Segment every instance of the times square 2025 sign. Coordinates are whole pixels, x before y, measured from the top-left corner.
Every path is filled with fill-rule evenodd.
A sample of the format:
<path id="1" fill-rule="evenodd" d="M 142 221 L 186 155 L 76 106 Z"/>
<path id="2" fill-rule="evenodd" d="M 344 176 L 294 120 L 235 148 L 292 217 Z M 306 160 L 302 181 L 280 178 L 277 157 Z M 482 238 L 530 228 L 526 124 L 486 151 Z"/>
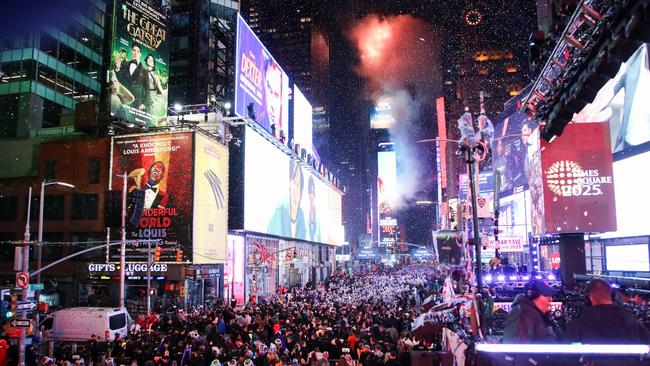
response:
<path id="1" fill-rule="evenodd" d="M 609 127 L 608 123 L 574 123 L 566 126 L 562 135 L 550 143 L 542 140 L 541 149 L 544 203 L 544 214 L 546 233 L 606 232 L 616 230 L 616 217 L 612 158 Z"/>

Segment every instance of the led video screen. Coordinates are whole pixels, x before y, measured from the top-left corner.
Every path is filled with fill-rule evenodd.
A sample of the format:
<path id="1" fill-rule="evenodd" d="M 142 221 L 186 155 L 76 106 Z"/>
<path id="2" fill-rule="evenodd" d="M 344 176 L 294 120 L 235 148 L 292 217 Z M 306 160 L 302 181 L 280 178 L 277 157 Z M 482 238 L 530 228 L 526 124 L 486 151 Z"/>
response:
<path id="1" fill-rule="evenodd" d="M 285 137 L 289 137 L 288 105 L 289 97 L 289 79 L 287 75 L 270 53 L 240 15 L 238 15 L 237 22 L 236 62 L 235 81 L 235 97 L 234 112 L 240 116 L 249 116 L 247 107 L 252 103 L 255 110 L 256 122 L 267 131 L 271 133 L 274 125 L 276 138 L 282 130 Z"/>
<path id="2" fill-rule="evenodd" d="M 621 65 L 617 75 L 601 88 L 593 102 L 585 107 L 572 119 L 577 122 L 610 122 L 611 150 L 615 153 L 650 141 L 650 106 L 648 102 L 650 98 L 650 64 L 648 48 L 648 44 L 643 44 L 626 62 Z"/>
<path id="3" fill-rule="evenodd" d="M 531 197 L 529 191 L 523 191 L 500 199 L 500 208 L 499 206 L 500 215 L 498 223 L 499 235 L 499 239 L 512 238 L 520 238 L 525 243 L 529 242 L 527 241 L 530 228 L 529 224 L 531 221 Z"/>
<path id="4" fill-rule="evenodd" d="M 567 125 L 561 137 L 550 143 L 541 141 L 541 160 L 543 180 L 544 212 L 544 220 L 547 233 L 596 232 L 616 231 L 615 195 L 608 123 L 580 123 Z"/>
<path id="5" fill-rule="evenodd" d="M 371 108 L 370 115 L 370 125 L 371 129 L 386 129 L 390 128 L 394 126 L 395 122 L 393 115 L 392 108 L 390 102 L 388 98 L 383 98 L 378 101 L 376 105 Z"/>
<path id="6" fill-rule="evenodd" d="M 650 271 L 650 258 L 648 246 L 647 244 L 635 244 L 633 245 L 612 245 L 606 246 L 606 267 L 608 271 L 623 271 L 646 272 Z"/>
<path id="7" fill-rule="evenodd" d="M 638 212 L 650 206 L 650 194 L 647 193 L 647 184 L 650 180 L 650 170 L 639 168 L 650 166 L 650 152 L 646 152 L 613 163 L 614 186 L 617 229 L 615 232 L 610 232 L 600 235 L 601 238 L 617 238 L 650 235 L 650 227 L 647 216 Z"/>
<path id="8" fill-rule="evenodd" d="M 397 220 L 393 211 L 395 202 L 397 198 L 397 172 L 396 151 L 379 151 L 377 156 L 378 164 L 377 191 L 377 199 L 378 205 L 377 209 L 378 215 L 378 240 L 381 245 L 393 245 L 397 240 L 396 236 Z"/>
<path id="9" fill-rule="evenodd" d="M 313 122 L 312 113 L 312 106 L 297 86 L 294 86 L 293 98 L 294 114 L 293 121 L 293 139 L 295 144 L 300 144 L 301 148 L 305 148 L 308 154 L 314 155 L 312 136 L 312 126 Z"/>
<path id="10" fill-rule="evenodd" d="M 296 239 L 339 245 L 343 243 L 344 236 L 342 223 L 341 194 L 317 178 L 300 162 L 291 158 L 251 128 L 247 128 L 245 138 L 244 221 L 244 230 Z"/>

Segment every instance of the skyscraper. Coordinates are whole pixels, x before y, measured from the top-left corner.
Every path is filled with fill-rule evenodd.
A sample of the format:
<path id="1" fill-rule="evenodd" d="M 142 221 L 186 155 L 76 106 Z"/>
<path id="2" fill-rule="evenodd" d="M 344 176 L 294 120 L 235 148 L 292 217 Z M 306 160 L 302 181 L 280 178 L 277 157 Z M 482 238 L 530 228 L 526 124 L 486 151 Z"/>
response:
<path id="1" fill-rule="evenodd" d="M 231 70 L 234 66 L 234 27 L 236 14 L 239 9 L 239 2 L 228 0 L 181 0 L 171 2 L 171 16 L 170 91 L 169 104 L 178 103 L 182 105 L 201 104 L 216 102 L 222 105 L 228 97 L 232 97 L 233 74 Z"/>

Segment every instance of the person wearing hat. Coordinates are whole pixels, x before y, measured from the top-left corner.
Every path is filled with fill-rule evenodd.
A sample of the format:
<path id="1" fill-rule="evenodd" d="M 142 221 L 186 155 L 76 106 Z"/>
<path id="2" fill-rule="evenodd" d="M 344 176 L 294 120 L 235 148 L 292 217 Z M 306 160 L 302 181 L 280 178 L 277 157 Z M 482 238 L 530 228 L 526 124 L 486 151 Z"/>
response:
<path id="1" fill-rule="evenodd" d="M 591 306 L 584 309 L 578 318 L 571 321 L 567 326 L 567 330 L 564 337 L 566 341 L 596 344 L 650 344 L 650 333 L 641 322 L 635 318 L 633 314 L 620 305 L 614 303 L 613 289 L 606 281 L 599 279 L 594 279 L 587 285 L 587 296 Z"/>
<path id="2" fill-rule="evenodd" d="M 555 343 L 558 339 L 558 335 L 555 324 L 547 314 L 552 298 L 558 291 L 549 286 L 541 280 L 535 279 L 526 284 L 524 293 L 517 295 L 512 305 L 512 309 L 507 318 L 505 324 L 503 343 Z"/>

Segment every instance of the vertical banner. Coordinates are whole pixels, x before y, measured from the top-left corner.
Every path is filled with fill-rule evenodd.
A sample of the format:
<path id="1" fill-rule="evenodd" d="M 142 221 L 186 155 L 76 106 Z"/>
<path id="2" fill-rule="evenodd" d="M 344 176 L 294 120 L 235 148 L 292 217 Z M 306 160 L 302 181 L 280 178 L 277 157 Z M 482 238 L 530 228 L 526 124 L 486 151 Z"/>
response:
<path id="1" fill-rule="evenodd" d="M 379 229 L 378 236 L 379 245 L 384 246 L 393 246 L 396 242 L 397 219 L 393 210 L 397 194 L 397 174 L 396 151 L 378 151 L 378 168 L 377 189 L 378 195 L 377 199 L 378 205 L 377 209 L 379 222 L 378 229 Z"/>
<path id="2" fill-rule="evenodd" d="M 607 123 L 574 123 L 566 126 L 562 135 L 551 143 L 542 141 L 541 150 L 544 202 L 544 218 L 547 233 L 603 232 L 616 230 L 616 217 L 612 157 L 609 127 Z"/>
<path id="3" fill-rule="evenodd" d="M 194 181 L 193 250 L 193 264 L 205 264 L 224 263 L 226 259 L 226 248 L 228 205 L 228 151 L 227 147 L 207 137 L 197 133 L 195 137 Z"/>
<path id="4" fill-rule="evenodd" d="M 440 97 L 436 99 L 437 126 L 438 128 L 438 138 L 442 140 L 437 143 L 440 148 L 438 152 L 439 154 L 439 163 L 440 161 L 439 174 L 440 184 L 441 188 L 447 188 L 447 159 L 446 155 L 447 151 L 447 136 L 446 125 L 445 104 L 444 97 Z M 443 200 L 439 199 L 439 203 Z"/>
<path id="5" fill-rule="evenodd" d="M 234 298 L 237 302 L 237 305 L 245 305 L 245 265 L 246 257 L 244 236 L 228 235 L 227 242 L 227 260 L 225 268 L 224 283 L 224 287 L 230 289 L 227 291 L 230 299 Z"/>
<path id="6" fill-rule="evenodd" d="M 143 0 L 115 0 L 111 54 L 111 62 L 107 79 L 109 94 L 109 109 L 112 117 L 143 126 L 157 126 L 166 118 L 168 105 L 169 57 L 169 50 L 167 26 L 168 19 L 162 9 L 153 6 Z"/>
<path id="7" fill-rule="evenodd" d="M 127 239 L 162 239 L 160 262 L 184 262 L 192 259 L 192 196 L 193 190 L 192 133 L 174 133 L 170 134 L 155 134 L 114 137 L 112 147 L 112 189 L 122 190 L 122 180 L 115 175 L 128 174 L 127 187 L 129 198 L 133 199 L 138 196 L 143 197 L 142 217 L 134 219 L 132 225 L 127 232 Z M 128 245 L 127 261 L 146 261 L 146 245 L 134 246 Z M 119 256 L 119 248 L 111 251 L 111 259 L 115 260 Z"/>
<path id="8" fill-rule="evenodd" d="M 256 121 L 259 125 L 269 132 L 275 131 L 275 136 L 279 137 L 281 130 L 287 139 L 289 135 L 288 111 L 289 107 L 289 77 L 239 14 L 237 20 L 236 62 L 235 81 L 235 101 L 234 112 L 240 116 L 249 116 L 248 107 L 251 103 L 255 108 Z"/>

